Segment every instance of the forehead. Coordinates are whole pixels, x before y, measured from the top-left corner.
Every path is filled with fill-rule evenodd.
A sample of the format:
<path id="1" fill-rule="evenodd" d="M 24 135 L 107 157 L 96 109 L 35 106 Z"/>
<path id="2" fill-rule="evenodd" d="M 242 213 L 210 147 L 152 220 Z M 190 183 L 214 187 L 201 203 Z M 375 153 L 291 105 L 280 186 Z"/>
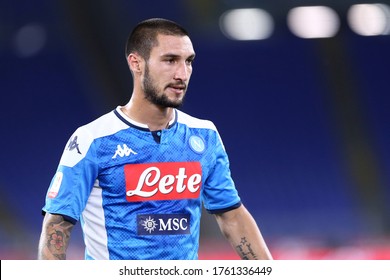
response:
<path id="1" fill-rule="evenodd" d="M 188 36 L 181 36 L 165 35 L 159 34 L 157 37 L 158 45 L 154 47 L 151 51 L 151 56 L 155 55 L 160 56 L 168 54 L 174 54 L 180 56 L 188 57 L 195 54 L 192 43 Z"/>

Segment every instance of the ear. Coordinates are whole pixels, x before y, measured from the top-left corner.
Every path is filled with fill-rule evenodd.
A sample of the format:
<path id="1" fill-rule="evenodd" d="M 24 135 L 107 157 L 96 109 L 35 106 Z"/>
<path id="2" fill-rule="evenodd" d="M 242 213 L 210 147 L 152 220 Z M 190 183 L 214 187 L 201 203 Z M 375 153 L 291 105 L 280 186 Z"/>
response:
<path id="1" fill-rule="evenodd" d="M 142 60 L 140 56 L 134 53 L 130 53 L 127 58 L 127 62 L 130 68 L 133 73 L 137 73 L 141 72 L 141 68 L 140 63 L 141 65 Z"/>

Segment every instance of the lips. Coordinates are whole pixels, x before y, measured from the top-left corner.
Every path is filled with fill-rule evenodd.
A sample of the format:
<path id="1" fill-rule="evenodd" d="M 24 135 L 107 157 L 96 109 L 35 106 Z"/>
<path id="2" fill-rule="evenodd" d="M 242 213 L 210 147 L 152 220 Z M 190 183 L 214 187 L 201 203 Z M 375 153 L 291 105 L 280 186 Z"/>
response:
<path id="1" fill-rule="evenodd" d="M 178 85 L 173 84 L 170 84 L 169 86 L 168 84 L 168 88 L 175 92 L 175 93 L 179 94 L 183 93 L 186 89 L 186 85 L 182 84 L 176 84 Z"/>

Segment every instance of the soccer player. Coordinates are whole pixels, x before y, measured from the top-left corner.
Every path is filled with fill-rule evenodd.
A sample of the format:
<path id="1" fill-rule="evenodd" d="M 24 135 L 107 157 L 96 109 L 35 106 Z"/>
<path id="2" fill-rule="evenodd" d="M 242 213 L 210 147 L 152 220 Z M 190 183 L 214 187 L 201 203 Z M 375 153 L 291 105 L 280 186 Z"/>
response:
<path id="1" fill-rule="evenodd" d="M 126 47 L 126 57 L 134 82 L 133 93 L 128 103 L 77 129 L 67 143 L 55 174 L 48 189 L 43 210 L 44 217 L 38 252 L 38 259 L 65 259 L 73 227 L 77 221 L 81 222 L 85 245 L 85 259 L 198 259 L 201 210 L 203 205 L 209 213 L 214 214 L 221 231 L 242 259 L 273 259 L 254 219 L 241 202 L 230 173 L 228 158 L 217 130 L 212 122 L 193 117 L 177 109 L 182 103 L 190 80 L 195 52 L 187 31 L 172 21 L 156 18 L 140 22 L 129 36 Z"/>

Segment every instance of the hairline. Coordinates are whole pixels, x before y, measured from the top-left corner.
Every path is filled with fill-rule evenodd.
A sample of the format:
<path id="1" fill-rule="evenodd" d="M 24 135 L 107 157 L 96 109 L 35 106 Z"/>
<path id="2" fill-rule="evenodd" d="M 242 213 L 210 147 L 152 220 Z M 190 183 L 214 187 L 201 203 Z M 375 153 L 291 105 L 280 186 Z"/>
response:
<path id="1" fill-rule="evenodd" d="M 151 50 L 159 45 L 159 41 L 158 39 L 159 35 L 167 36 L 184 37 L 189 37 L 188 32 L 183 27 L 176 23 L 172 21 L 164 19 L 158 18 L 146 20 L 137 25 L 129 36 L 127 41 L 126 48 L 126 59 L 132 52 L 137 54 L 147 61 L 150 58 Z M 143 47 L 144 51 L 141 51 Z"/>

